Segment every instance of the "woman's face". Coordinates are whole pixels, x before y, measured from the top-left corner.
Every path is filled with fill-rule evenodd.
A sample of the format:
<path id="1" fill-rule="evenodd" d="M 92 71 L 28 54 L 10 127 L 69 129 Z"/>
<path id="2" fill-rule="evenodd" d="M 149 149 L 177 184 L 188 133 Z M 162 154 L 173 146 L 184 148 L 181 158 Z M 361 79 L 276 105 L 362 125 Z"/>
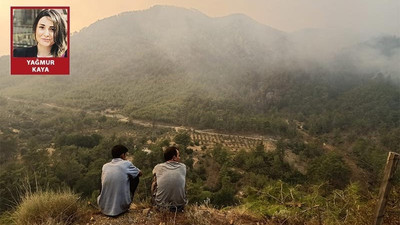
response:
<path id="1" fill-rule="evenodd" d="M 42 17 L 39 21 L 36 28 L 36 33 L 35 37 L 38 44 L 44 47 L 51 47 L 54 43 L 54 36 L 55 28 L 53 23 L 50 17 Z"/>

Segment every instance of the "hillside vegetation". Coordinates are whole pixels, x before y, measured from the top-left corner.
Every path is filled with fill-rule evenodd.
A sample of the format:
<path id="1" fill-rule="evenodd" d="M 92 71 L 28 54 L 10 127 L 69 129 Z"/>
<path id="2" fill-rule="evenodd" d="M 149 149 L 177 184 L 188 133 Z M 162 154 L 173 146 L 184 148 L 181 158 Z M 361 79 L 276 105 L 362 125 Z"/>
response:
<path id="1" fill-rule="evenodd" d="M 295 35 L 282 32 L 256 22 L 244 15 L 237 14 L 219 18 L 211 18 L 197 11 L 173 7 L 157 6 L 148 10 L 124 13 L 99 21 L 71 36 L 71 76 L 9 76 L 9 57 L 0 57 L 0 209 L 2 221 L 17 222 L 13 217 L 25 200 L 26 192 L 20 185 L 28 183 L 32 193 L 47 189 L 49 194 L 68 187 L 85 202 L 94 202 L 99 193 L 101 166 L 110 160 L 110 148 L 116 144 L 124 144 L 130 149 L 131 161 L 144 172 L 134 203 L 139 207 L 120 219 L 135 224 L 141 221 L 130 221 L 134 214 L 149 206 L 150 197 L 151 169 L 162 161 L 162 148 L 177 143 L 181 150 L 181 159 L 188 167 L 187 190 L 190 203 L 187 213 L 178 216 L 183 224 L 195 224 L 193 218 L 205 217 L 204 224 L 229 223 L 230 210 L 240 213 L 239 220 L 243 223 L 316 224 L 370 224 L 388 151 L 398 151 L 400 144 L 400 86 L 398 66 L 400 38 L 390 36 L 378 37 L 339 49 L 328 58 L 320 60 L 317 55 L 302 57 L 303 45 Z M 400 175 L 396 172 L 385 218 L 387 224 L 399 223 Z M 85 215 L 94 215 L 94 222 L 87 218 L 84 224 L 105 220 L 92 209 Z M 164 214 L 154 214 L 153 220 L 145 216 L 150 223 L 163 222 Z M 196 204 L 208 206 L 204 212 Z"/>

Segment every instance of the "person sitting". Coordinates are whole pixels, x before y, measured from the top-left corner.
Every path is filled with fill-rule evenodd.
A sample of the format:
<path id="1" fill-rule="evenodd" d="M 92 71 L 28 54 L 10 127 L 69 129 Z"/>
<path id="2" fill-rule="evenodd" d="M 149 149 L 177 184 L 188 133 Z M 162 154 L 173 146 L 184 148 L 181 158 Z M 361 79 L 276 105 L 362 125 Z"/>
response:
<path id="1" fill-rule="evenodd" d="M 128 149 L 122 145 L 117 145 L 112 148 L 111 152 L 113 158 L 111 162 L 104 164 L 102 168 L 101 185 L 101 192 L 97 199 L 98 204 L 102 213 L 108 216 L 117 216 L 128 211 L 139 182 L 139 177 L 143 173 L 130 162 L 131 161 L 126 160 Z"/>
<path id="2" fill-rule="evenodd" d="M 153 170 L 153 177 L 152 192 L 155 204 L 160 209 L 168 209 L 171 211 L 178 211 L 182 212 L 187 202 L 185 190 L 186 180 L 186 165 L 180 162 L 180 154 L 178 148 L 173 146 L 166 149 L 164 153 L 164 158 L 165 162 L 156 165 Z"/>

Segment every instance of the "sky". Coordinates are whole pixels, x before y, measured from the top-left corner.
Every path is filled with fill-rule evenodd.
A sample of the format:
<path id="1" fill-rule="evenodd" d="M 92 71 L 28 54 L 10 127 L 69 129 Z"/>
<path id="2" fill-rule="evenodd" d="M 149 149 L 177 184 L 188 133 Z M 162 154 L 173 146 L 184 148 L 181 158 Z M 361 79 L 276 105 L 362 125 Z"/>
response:
<path id="1" fill-rule="evenodd" d="M 210 17 L 220 17 L 235 13 L 242 13 L 261 23 L 285 32 L 293 32 L 310 28 L 347 30 L 352 32 L 394 35 L 400 36 L 400 0 L 395 0 L 0 0 L 0 25 L 6 32 L 0 32 L 0 56 L 10 54 L 10 6 L 70 6 L 71 33 L 76 32 L 98 20 L 112 16 L 122 12 L 144 10 L 156 5 L 171 5 L 185 8 L 196 9 Z"/>

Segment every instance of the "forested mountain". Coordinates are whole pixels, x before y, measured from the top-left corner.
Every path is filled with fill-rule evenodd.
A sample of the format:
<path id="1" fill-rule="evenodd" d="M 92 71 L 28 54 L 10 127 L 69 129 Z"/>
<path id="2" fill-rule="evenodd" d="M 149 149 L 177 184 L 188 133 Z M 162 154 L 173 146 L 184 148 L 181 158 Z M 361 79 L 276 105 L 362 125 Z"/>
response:
<path id="1" fill-rule="evenodd" d="M 197 11 L 165 6 L 156 6 L 145 11 L 127 12 L 101 20 L 73 35 L 71 39 L 71 75 L 66 77 L 8 77 L 8 57 L 2 57 L 1 62 L 2 66 L 0 91 L 2 95 L 52 102 L 70 106 L 79 104 L 88 109 L 96 110 L 115 107 L 136 118 L 192 125 L 204 128 L 217 128 L 225 130 L 243 130 L 262 132 L 267 130 L 254 123 L 262 122 L 278 112 L 290 117 L 300 114 L 305 116 L 323 113 L 332 105 L 339 104 L 338 99 L 356 91 L 350 91 L 371 82 L 381 72 L 384 79 L 398 79 L 399 72 L 396 68 L 396 61 L 399 57 L 398 37 L 382 37 L 339 51 L 331 62 L 319 61 L 315 56 L 311 61 L 307 54 L 301 55 L 301 49 L 310 45 L 302 45 L 305 38 L 315 34 L 314 30 L 293 34 L 288 34 L 258 23 L 245 15 L 238 14 L 217 18 L 211 18 Z M 362 52 L 369 52 L 380 53 L 382 57 L 369 58 L 367 62 Z M 392 101 L 396 101 L 398 93 L 396 84 L 392 85 L 388 80 L 389 89 L 393 89 Z M 315 54 L 319 54 L 317 49 L 307 49 Z M 349 110 L 340 113 L 354 113 Z"/>

